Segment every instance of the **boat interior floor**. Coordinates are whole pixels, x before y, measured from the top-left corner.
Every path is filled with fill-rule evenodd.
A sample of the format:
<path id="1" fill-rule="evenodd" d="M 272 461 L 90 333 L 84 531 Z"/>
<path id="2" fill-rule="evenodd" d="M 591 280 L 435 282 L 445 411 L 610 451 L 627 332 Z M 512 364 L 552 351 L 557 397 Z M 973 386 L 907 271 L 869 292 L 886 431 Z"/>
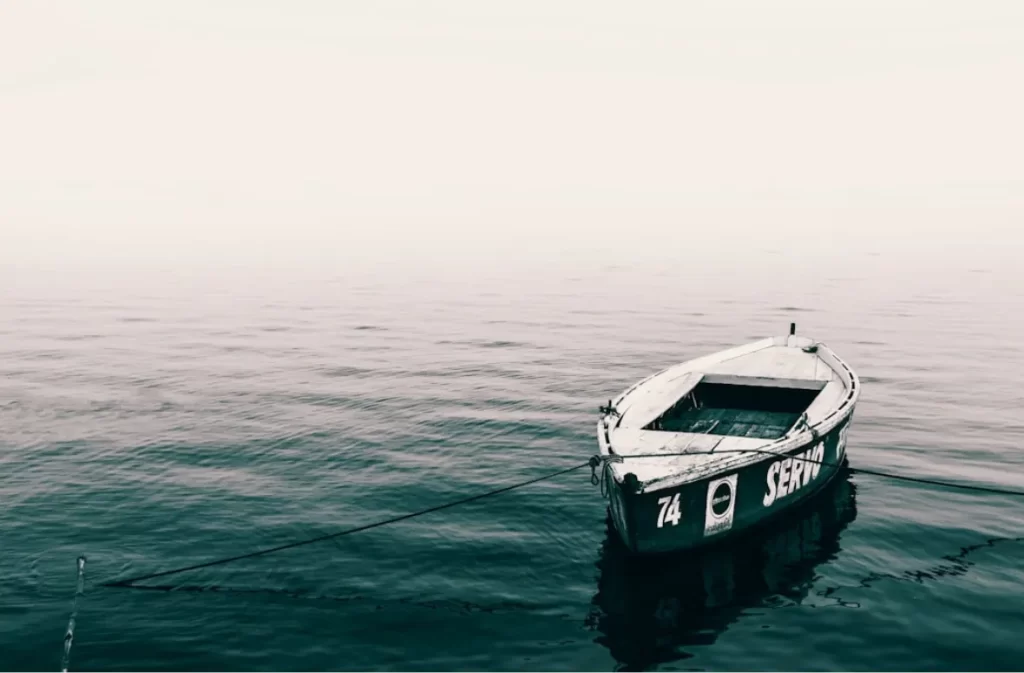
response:
<path id="1" fill-rule="evenodd" d="M 679 433 L 694 433 L 776 440 L 786 435 L 819 394 L 821 388 L 814 389 L 757 385 L 741 385 L 701 382 L 690 392 L 643 429 Z"/>
<path id="2" fill-rule="evenodd" d="M 770 440 L 778 439 L 786 435 L 801 415 L 799 412 L 779 412 L 721 408 L 687 410 L 672 418 L 665 420 L 653 429 L 677 433 L 691 433 L 745 437 Z"/>

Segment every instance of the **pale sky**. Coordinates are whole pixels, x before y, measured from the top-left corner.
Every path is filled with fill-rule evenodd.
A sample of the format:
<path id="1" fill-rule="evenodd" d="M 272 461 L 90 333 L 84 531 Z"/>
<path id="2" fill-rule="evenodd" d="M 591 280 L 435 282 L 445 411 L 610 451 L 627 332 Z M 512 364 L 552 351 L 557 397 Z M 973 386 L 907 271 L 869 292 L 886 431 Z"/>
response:
<path id="1" fill-rule="evenodd" d="M 680 259 L 728 248 L 743 256 L 768 248 L 839 255 L 847 248 L 909 251 L 923 238 L 929 255 L 969 247 L 1006 255 L 1024 251 L 1024 30 L 1024 2 L 641 2 L 183 2 L 9 0 L 0 5 L 0 264 L 142 261 L 337 263 L 374 265 L 379 260 L 638 259 Z"/>

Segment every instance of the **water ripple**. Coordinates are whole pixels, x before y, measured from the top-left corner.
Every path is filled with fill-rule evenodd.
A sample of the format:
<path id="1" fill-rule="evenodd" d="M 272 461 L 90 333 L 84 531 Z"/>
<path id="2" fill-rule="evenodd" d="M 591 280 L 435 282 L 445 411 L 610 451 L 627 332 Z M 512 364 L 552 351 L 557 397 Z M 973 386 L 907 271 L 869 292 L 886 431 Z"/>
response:
<path id="1" fill-rule="evenodd" d="M 5 544 L 0 563 L 0 640 L 9 669 L 50 670 L 55 664 L 75 585 L 75 558 L 85 553 L 93 577 L 106 579 L 198 563 L 362 525 L 525 480 L 591 456 L 597 405 L 653 371 L 745 339 L 785 332 L 796 314 L 799 333 L 819 335 L 858 369 L 865 389 L 847 447 L 853 466 L 1024 489 L 1018 372 L 1024 357 L 1009 311 L 1020 283 L 989 284 L 987 273 L 950 272 L 909 284 L 840 269 L 824 277 L 792 269 L 767 288 L 723 268 L 703 275 L 665 268 L 646 274 L 620 266 L 612 279 L 573 272 L 570 279 L 417 283 L 337 277 L 256 285 L 240 279 L 99 290 L 49 283 L 2 301 L 4 339 L 0 346 L 0 526 Z M 89 589 L 80 601 L 72 663 L 84 670 L 581 669 L 1015 669 L 1021 660 L 1021 509 L 1006 498 L 854 476 L 829 501 L 748 548 L 677 560 L 665 567 L 635 567 L 617 554 L 602 500 L 583 472 L 351 537 L 165 578 L 170 592 Z"/>

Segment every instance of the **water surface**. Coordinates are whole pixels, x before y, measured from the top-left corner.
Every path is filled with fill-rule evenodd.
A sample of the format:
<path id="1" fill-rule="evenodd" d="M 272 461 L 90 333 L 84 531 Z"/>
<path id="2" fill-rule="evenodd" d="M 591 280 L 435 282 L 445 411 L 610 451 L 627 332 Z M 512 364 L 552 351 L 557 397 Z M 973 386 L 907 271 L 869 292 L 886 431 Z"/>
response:
<path id="1" fill-rule="evenodd" d="M 1024 305 L 1024 277 L 1016 269 L 954 264 L 917 271 L 884 256 L 817 265 L 768 256 L 760 268 L 546 268 L 529 273 L 390 275 L 179 270 L 73 275 L 16 272 L 0 296 L 0 541 L 0 669 L 56 670 L 74 593 L 76 556 L 88 557 L 71 658 L 71 670 L 469 670 L 496 669 L 967 670 L 1016 669 L 1024 659 L 1024 541 L 1021 500 L 850 475 L 800 515 L 738 547 L 656 568 L 626 563 L 606 528 L 605 504 L 584 472 L 351 537 L 161 579 L 157 582 L 216 590 L 166 592 L 101 589 L 98 582 L 240 554 L 417 510 L 584 462 L 595 450 L 597 407 L 636 380 L 674 362 L 789 329 L 822 338 L 858 371 L 865 386 L 847 447 L 852 466 L 1024 490 L 1022 391 L 1024 348 L 1015 309 Z"/>

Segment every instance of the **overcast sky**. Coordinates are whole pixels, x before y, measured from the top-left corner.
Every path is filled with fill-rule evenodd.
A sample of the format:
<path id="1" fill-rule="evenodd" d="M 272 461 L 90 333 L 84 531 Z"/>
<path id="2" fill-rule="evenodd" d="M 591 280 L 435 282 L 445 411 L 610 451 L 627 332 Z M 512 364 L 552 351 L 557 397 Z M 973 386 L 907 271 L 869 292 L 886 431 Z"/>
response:
<path id="1" fill-rule="evenodd" d="M 143 261 L 373 263 L 383 260 L 635 259 L 684 259 L 710 249 L 750 256 L 765 248 L 841 255 L 841 249 L 909 250 L 921 238 L 931 254 L 940 254 L 944 244 L 1003 253 L 1024 249 L 1018 227 L 1024 217 L 1024 2 L 643 2 L 184 2 L 7 0 L 0 7 L 0 263 Z"/>

